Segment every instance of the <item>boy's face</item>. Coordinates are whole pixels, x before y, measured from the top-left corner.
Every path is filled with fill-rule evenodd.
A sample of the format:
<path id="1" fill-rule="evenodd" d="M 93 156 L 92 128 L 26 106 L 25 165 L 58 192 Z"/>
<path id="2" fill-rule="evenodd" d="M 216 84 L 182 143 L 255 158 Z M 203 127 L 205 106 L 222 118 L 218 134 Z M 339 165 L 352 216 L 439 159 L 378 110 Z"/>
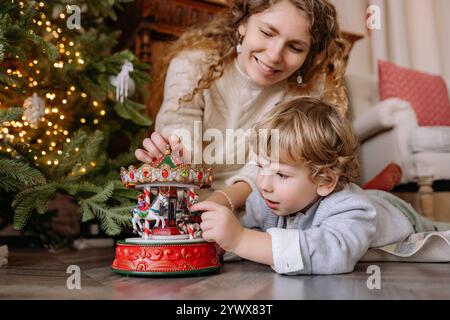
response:
<path id="1" fill-rule="evenodd" d="M 304 167 L 300 167 L 283 164 L 265 163 L 258 161 L 259 170 L 256 182 L 258 188 L 268 207 L 277 215 L 283 216 L 295 213 L 304 209 L 318 200 L 320 196 L 317 192 L 318 186 L 309 177 L 309 170 Z"/>

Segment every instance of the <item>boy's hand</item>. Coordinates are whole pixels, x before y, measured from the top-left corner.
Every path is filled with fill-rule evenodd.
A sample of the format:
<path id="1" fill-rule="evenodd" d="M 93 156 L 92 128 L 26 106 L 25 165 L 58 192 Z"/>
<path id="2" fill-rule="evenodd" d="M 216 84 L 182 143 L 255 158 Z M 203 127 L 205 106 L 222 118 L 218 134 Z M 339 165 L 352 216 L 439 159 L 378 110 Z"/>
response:
<path id="1" fill-rule="evenodd" d="M 200 226 L 202 230 L 202 235 L 205 240 L 215 240 L 224 250 L 231 251 L 236 248 L 239 243 L 244 229 L 233 213 L 226 207 L 211 201 L 204 201 L 196 204 L 191 207 L 191 211 L 204 211 L 201 217 L 202 218 L 202 222 Z"/>

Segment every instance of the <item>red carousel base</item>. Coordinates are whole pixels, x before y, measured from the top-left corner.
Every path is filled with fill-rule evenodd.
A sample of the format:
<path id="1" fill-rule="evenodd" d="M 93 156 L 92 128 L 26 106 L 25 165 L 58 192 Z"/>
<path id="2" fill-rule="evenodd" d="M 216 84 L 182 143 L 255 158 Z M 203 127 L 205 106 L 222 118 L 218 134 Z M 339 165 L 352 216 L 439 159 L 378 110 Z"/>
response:
<path id="1" fill-rule="evenodd" d="M 172 241 L 152 240 L 144 240 L 137 238 L 117 242 L 116 251 L 116 255 L 112 265 L 112 270 L 117 273 L 127 275 L 154 276 L 186 275 L 196 275 L 219 272 L 220 267 L 220 263 L 215 244 L 200 239 L 192 240 L 176 240 Z"/>

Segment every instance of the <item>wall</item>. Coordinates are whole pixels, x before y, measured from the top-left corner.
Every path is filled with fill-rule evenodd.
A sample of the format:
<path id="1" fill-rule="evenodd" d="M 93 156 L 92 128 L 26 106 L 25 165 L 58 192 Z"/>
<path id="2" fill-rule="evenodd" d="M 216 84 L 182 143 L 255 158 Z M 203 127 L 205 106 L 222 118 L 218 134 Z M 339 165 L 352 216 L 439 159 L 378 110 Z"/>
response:
<path id="1" fill-rule="evenodd" d="M 372 58 L 371 47 L 366 26 L 366 0 L 331 0 L 329 1 L 335 5 L 338 12 L 339 23 L 342 30 L 348 31 L 364 35 L 364 38 L 356 42 L 351 54 L 347 71 L 349 73 L 373 73 L 372 66 Z"/>

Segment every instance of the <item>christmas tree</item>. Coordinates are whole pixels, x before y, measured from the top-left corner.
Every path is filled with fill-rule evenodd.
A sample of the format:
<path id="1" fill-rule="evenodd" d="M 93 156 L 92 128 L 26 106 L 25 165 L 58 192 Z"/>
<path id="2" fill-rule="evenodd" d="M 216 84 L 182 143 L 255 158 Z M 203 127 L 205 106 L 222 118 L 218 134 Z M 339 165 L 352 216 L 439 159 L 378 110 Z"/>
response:
<path id="1" fill-rule="evenodd" d="M 4 216 L 11 216 L 15 229 L 23 229 L 33 216 L 48 213 L 48 203 L 58 193 L 67 194 L 74 198 L 81 209 L 82 222 L 97 218 L 106 234 L 117 235 L 124 226 L 130 226 L 129 213 L 136 198 L 136 191 L 124 188 L 118 180 L 119 168 L 135 161 L 133 152 L 141 142 L 151 122 L 143 112 L 144 105 L 131 100 L 132 96 L 145 99 L 144 85 L 148 79 L 148 66 L 139 62 L 130 50 L 114 51 L 120 32 L 114 31 L 111 26 L 127 0 L 78 0 L 32 1 L 0 0 L 0 213 Z"/>

